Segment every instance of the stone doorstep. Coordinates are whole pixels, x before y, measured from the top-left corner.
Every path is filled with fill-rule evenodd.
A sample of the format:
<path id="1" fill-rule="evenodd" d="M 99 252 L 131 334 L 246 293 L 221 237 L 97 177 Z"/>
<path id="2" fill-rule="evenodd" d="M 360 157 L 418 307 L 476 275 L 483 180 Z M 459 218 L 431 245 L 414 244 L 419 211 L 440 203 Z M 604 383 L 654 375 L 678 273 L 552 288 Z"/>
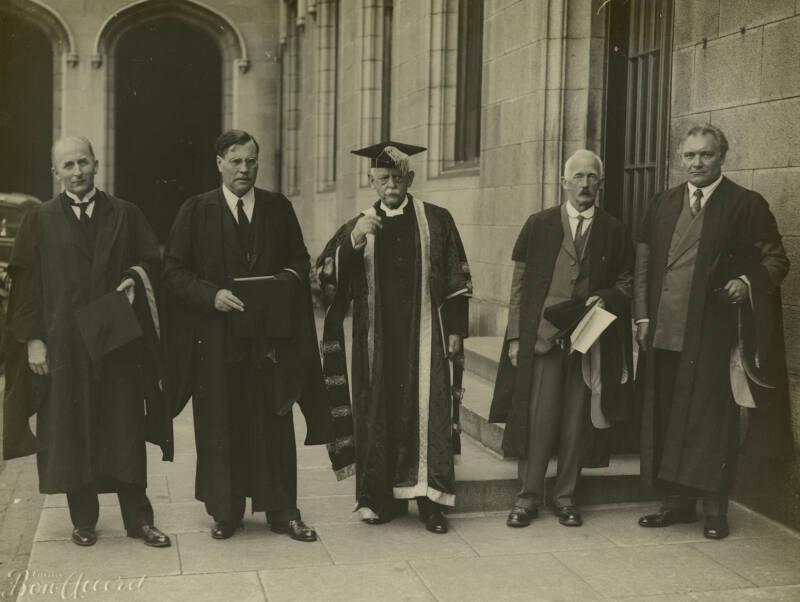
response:
<path id="1" fill-rule="evenodd" d="M 466 370 L 464 376 L 465 393 L 460 412 L 462 433 L 462 455 L 456 469 L 457 512 L 495 511 L 509 509 L 518 488 L 515 459 L 503 458 L 502 441 L 505 425 L 488 422 L 488 418 L 497 366 L 497 361 L 502 345 L 502 337 L 476 337 L 465 340 L 465 356 Z M 583 469 L 576 496 L 579 504 L 599 504 L 653 500 L 657 498 L 655 491 L 643 489 L 640 483 L 638 455 L 614 455 L 608 468 Z M 552 488 L 556 471 L 556 460 L 550 459 L 545 486 L 546 494 Z"/>

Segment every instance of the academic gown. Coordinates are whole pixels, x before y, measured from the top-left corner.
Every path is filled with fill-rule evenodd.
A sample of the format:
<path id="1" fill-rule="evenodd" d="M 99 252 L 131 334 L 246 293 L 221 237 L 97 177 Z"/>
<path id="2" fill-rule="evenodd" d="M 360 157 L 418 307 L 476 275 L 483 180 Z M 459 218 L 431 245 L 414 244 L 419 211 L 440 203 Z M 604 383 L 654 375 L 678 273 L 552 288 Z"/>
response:
<path id="1" fill-rule="evenodd" d="M 192 397 L 197 455 L 196 498 L 204 502 L 213 516 L 236 518 L 237 510 L 231 507 L 231 493 L 235 479 L 230 460 L 238 441 L 232 441 L 229 398 L 228 365 L 246 360 L 245 401 L 237 406 L 249 416 L 247 431 L 241 434 L 247 447 L 246 496 L 253 498 L 253 511 L 276 511 L 295 506 L 293 478 L 296 462 L 291 413 L 293 404 L 298 401 L 307 423 L 306 445 L 326 444 L 333 436 L 323 383 L 308 280 L 310 266 L 300 227 L 290 202 L 282 195 L 256 188 L 252 227 L 254 248 L 249 261 L 238 237 L 235 222 L 220 188 L 188 199 L 181 208 L 172 227 L 165 251 L 165 277 L 168 294 L 170 375 L 175 383 L 173 405 L 176 415 Z M 231 315 L 214 309 L 214 297 L 220 288 L 231 288 L 234 277 L 273 275 L 295 283 L 291 340 L 240 340 L 232 336 Z"/>
<path id="2" fill-rule="evenodd" d="M 155 437 L 146 424 L 143 402 L 157 384 L 152 382 L 152 372 L 143 370 L 145 350 L 141 339 L 125 345 L 93 362 L 76 325 L 74 311 L 114 290 L 134 265 L 154 278 L 158 275 L 160 260 L 158 244 L 141 211 L 132 204 L 97 191 L 91 223 L 91 237 L 83 230 L 64 193 L 46 202 L 24 217 L 9 265 L 13 281 L 7 328 L 9 367 L 6 396 L 4 456 L 10 458 L 37 452 L 40 492 L 61 493 L 88 486 L 100 491 L 114 491 L 116 482 L 146 486 L 145 438 L 160 442 L 171 460 L 171 422 L 156 424 Z M 47 346 L 48 376 L 34 375 L 27 365 L 27 340 L 42 339 Z M 27 416 L 37 414 L 35 440 L 28 429 Z M 147 410 L 163 416 L 153 405 Z"/>
<path id="3" fill-rule="evenodd" d="M 678 374 L 663 449 L 656 449 L 656 389 L 653 351 L 640 355 L 642 408 L 641 469 L 644 482 L 653 487 L 659 479 L 706 491 L 727 493 L 734 479 L 739 447 L 739 410 L 733 400 L 730 376 L 730 351 L 739 342 L 740 320 L 758 354 L 759 380 L 772 388 L 749 383 L 757 408 L 752 414 L 745 452 L 767 457 L 785 456 L 791 445 L 788 387 L 782 319 L 780 284 L 790 267 L 774 218 L 764 197 L 725 178 L 707 201 L 692 282 Z M 646 301 L 651 319 L 656 316 L 672 236 L 681 211 L 686 183 L 657 195 L 650 204 L 638 236 L 638 244 L 649 246 Z M 728 281 L 745 275 L 751 283 L 752 304 L 731 305 L 726 297 L 717 293 Z"/>
<path id="4" fill-rule="evenodd" d="M 352 415 L 349 400 L 332 410 L 339 421 L 354 420 L 354 438 L 336 438 L 335 453 L 355 442 L 356 499 L 359 507 L 367 507 L 380 514 L 390 511 L 391 499 L 426 498 L 443 505 L 454 505 L 454 472 L 452 438 L 452 403 L 449 364 L 446 355 L 448 334 L 467 335 L 467 297 L 471 295 L 471 280 L 464 250 L 452 216 L 444 209 L 410 197 L 403 216 L 387 218 L 377 203 L 369 210 L 382 217 L 383 228 L 361 252 L 354 251 L 350 237 L 358 216 L 343 225 L 326 246 L 317 264 L 330 267 L 320 273 L 323 289 L 335 289 L 336 305 L 343 310 L 353 301 L 352 391 Z M 346 388 L 346 374 L 330 375 L 326 372 L 326 381 L 333 400 L 337 389 Z M 325 339 L 323 353 L 342 353 L 341 342 Z M 351 473 L 353 466 L 340 466 L 341 477 Z M 331 327 L 326 319 L 326 338 Z"/>
<path id="5" fill-rule="evenodd" d="M 533 373 L 534 349 L 543 308 L 564 234 L 560 207 L 553 207 L 530 216 L 519 235 L 513 260 L 525 263 L 520 318 L 519 354 L 517 368 L 512 366 L 508 357 L 509 340 L 503 345 L 489 418 L 491 422 L 505 422 L 503 448 L 510 456 L 525 457 L 527 450 L 530 398 Z M 629 419 L 631 412 L 631 390 L 632 377 L 629 297 L 617 286 L 620 276 L 631 272 L 633 259 L 629 236 L 623 224 L 597 206 L 585 252 L 589 267 L 588 296 L 597 295 L 603 299 L 607 310 L 618 317 L 601 336 L 601 407 L 605 418 L 613 423 Z M 595 436 L 596 441 L 586 442 L 581 465 L 585 467 L 607 466 L 609 461 L 609 438 Z"/>

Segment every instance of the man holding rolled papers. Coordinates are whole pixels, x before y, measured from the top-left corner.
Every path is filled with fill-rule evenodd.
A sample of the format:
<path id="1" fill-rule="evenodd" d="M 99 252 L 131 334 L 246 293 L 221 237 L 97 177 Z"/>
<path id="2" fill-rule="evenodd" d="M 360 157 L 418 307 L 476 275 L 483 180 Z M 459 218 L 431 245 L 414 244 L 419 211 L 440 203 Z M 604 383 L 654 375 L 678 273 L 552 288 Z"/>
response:
<path id="1" fill-rule="evenodd" d="M 506 423 L 503 450 L 519 459 L 520 489 L 506 523 L 510 527 L 526 527 L 538 514 L 538 507 L 547 502 L 544 489 L 545 475 L 552 451 L 557 450 L 558 466 L 552 498 L 559 524 L 578 527 L 583 522 L 573 496 L 582 467 L 608 466 L 610 425 L 626 418 L 629 412 L 629 386 L 632 380 L 630 320 L 628 306 L 631 294 L 633 254 L 629 236 L 621 222 L 594 204 L 602 183 L 603 167 L 600 158 L 588 150 L 578 150 L 566 161 L 562 182 L 568 201 L 532 215 L 523 227 L 513 251 L 514 271 L 512 281 L 508 323 L 489 420 Z M 597 341 L 575 350 L 590 330 L 602 331 Z M 604 329 L 595 327 L 606 310 L 618 318 Z"/>

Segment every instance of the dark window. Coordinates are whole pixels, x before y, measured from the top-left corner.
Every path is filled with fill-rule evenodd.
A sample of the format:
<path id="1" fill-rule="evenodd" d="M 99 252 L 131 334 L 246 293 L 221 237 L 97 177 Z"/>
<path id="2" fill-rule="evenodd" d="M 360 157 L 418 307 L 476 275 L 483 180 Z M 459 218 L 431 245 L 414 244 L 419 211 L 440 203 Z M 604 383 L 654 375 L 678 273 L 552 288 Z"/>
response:
<path id="1" fill-rule="evenodd" d="M 381 140 L 389 140 L 391 131 L 391 75 L 392 51 L 393 0 L 384 0 L 383 13 L 383 33 L 381 85 Z"/>
<path id="2" fill-rule="evenodd" d="M 672 0 L 630 0 L 625 2 L 615 1 L 609 4 L 609 26 L 607 62 L 605 138 L 606 178 L 604 201 L 606 208 L 619 217 L 634 231 L 638 227 L 647 204 L 653 195 L 666 187 L 668 160 L 668 131 L 670 92 L 670 72 Z"/>
<path id="3" fill-rule="evenodd" d="M 458 49 L 455 140 L 454 158 L 456 162 L 470 162 L 478 159 L 480 152 L 481 89 L 482 73 L 483 11 L 483 0 L 459 0 L 458 15 Z"/>

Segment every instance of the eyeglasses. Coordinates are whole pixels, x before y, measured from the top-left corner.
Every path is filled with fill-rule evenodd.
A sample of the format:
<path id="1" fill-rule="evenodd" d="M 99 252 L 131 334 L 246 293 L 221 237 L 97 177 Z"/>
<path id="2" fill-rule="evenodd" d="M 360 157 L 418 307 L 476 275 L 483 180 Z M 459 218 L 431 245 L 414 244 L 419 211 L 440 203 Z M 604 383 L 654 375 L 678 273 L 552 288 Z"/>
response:
<path id="1" fill-rule="evenodd" d="M 374 176 L 373 178 L 379 185 L 384 186 L 388 184 L 390 180 L 395 184 L 399 184 L 403 182 L 405 178 L 405 176 L 401 174 L 390 174 L 388 175 Z"/>
<path id="2" fill-rule="evenodd" d="M 570 179 L 572 183 L 577 184 L 582 184 L 584 181 L 588 184 L 595 184 L 599 182 L 601 178 L 597 174 L 593 173 L 586 174 L 578 172 L 572 175 Z"/>

